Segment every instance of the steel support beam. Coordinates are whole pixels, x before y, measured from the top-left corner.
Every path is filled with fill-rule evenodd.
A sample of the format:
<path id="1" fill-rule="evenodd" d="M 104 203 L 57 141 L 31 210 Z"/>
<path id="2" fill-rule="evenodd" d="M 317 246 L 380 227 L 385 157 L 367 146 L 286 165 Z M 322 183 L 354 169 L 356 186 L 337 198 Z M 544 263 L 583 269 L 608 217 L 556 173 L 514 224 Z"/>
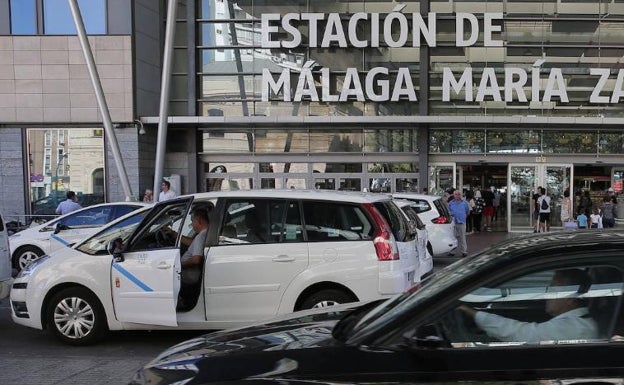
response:
<path id="1" fill-rule="evenodd" d="M 96 67 L 91 49 L 86 33 L 83 21 L 76 0 L 68 0 L 73 19 L 84 56 L 97 101 L 102 117 L 104 129 L 112 149 L 114 159 L 126 198 L 126 202 L 132 200 L 132 192 L 119 147 L 104 94 Z"/>

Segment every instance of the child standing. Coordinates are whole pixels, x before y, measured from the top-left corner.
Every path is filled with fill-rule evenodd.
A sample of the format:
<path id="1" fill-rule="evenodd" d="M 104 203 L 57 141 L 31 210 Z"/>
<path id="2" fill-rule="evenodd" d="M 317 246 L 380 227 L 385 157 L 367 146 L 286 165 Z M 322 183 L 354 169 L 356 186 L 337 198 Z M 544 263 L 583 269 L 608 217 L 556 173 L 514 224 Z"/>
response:
<path id="1" fill-rule="evenodd" d="M 590 228 L 594 228 L 596 229 L 601 227 L 600 224 L 602 219 L 597 208 L 596 207 L 593 211 L 593 212 L 590 217 Z"/>
<path id="2" fill-rule="evenodd" d="M 585 214 L 584 210 L 582 209 L 580 209 L 578 214 L 576 219 L 577 219 L 579 229 L 587 229 L 588 225 L 588 218 Z"/>

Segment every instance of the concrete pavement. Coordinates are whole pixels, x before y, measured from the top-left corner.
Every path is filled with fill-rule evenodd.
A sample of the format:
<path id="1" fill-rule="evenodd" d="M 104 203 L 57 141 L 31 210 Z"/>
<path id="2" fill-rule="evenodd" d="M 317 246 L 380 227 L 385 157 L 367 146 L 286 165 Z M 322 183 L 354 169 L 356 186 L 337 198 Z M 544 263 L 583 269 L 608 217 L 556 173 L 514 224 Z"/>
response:
<path id="1" fill-rule="evenodd" d="M 504 240 L 512 238 L 516 236 L 526 235 L 522 233 L 511 233 L 504 231 L 493 231 L 491 232 L 483 231 L 481 232 L 467 234 L 467 238 L 468 254 L 470 255 L 479 252 Z M 443 265 L 451 263 L 457 260 L 460 256 L 442 255 L 433 257 L 435 262 Z"/>

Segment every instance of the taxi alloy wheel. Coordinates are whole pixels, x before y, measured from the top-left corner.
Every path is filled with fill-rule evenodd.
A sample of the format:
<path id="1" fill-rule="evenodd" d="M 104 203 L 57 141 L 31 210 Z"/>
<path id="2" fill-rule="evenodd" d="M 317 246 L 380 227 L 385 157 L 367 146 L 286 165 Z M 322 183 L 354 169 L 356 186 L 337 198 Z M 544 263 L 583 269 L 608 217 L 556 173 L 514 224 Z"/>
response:
<path id="1" fill-rule="evenodd" d="M 302 304 L 300 310 L 306 309 L 321 308 L 327 307 L 339 304 L 352 302 L 357 301 L 352 295 L 344 291 L 335 289 L 325 289 L 317 292 L 309 296 Z"/>
<path id="2" fill-rule="evenodd" d="M 32 246 L 25 246 L 17 251 L 15 260 L 14 261 L 14 267 L 20 271 L 33 262 L 38 259 L 44 254 L 43 251 L 36 247 Z"/>
<path id="3" fill-rule="evenodd" d="M 48 326 L 54 333 L 59 338 L 64 342 L 73 345 L 86 345 L 94 343 L 101 339 L 105 331 L 106 322 L 103 309 L 97 298 L 89 291 L 83 288 L 76 287 L 65 289 L 56 294 L 50 303 L 48 310 Z"/>

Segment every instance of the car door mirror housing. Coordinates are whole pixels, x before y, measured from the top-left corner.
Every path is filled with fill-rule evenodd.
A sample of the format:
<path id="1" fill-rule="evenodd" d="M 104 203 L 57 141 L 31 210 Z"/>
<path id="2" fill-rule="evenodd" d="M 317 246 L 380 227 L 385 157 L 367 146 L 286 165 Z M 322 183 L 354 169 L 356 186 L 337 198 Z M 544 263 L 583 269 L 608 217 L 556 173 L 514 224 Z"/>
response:
<path id="1" fill-rule="evenodd" d="M 57 223 L 55 227 L 54 234 L 57 234 L 62 231 L 65 230 L 69 229 L 69 226 L 66 225 L 60 222 L 58 223 Z"/>
<path id="2" fill-rule="evenodd" d="M 124 247 L 123 242 L 121 238 L 117 238 L 115 239 L 110 241 L 107 247 L 107 251 L 113 256 L 115 262 L 123 262 L 125 259 L 122 253 Z"/>

